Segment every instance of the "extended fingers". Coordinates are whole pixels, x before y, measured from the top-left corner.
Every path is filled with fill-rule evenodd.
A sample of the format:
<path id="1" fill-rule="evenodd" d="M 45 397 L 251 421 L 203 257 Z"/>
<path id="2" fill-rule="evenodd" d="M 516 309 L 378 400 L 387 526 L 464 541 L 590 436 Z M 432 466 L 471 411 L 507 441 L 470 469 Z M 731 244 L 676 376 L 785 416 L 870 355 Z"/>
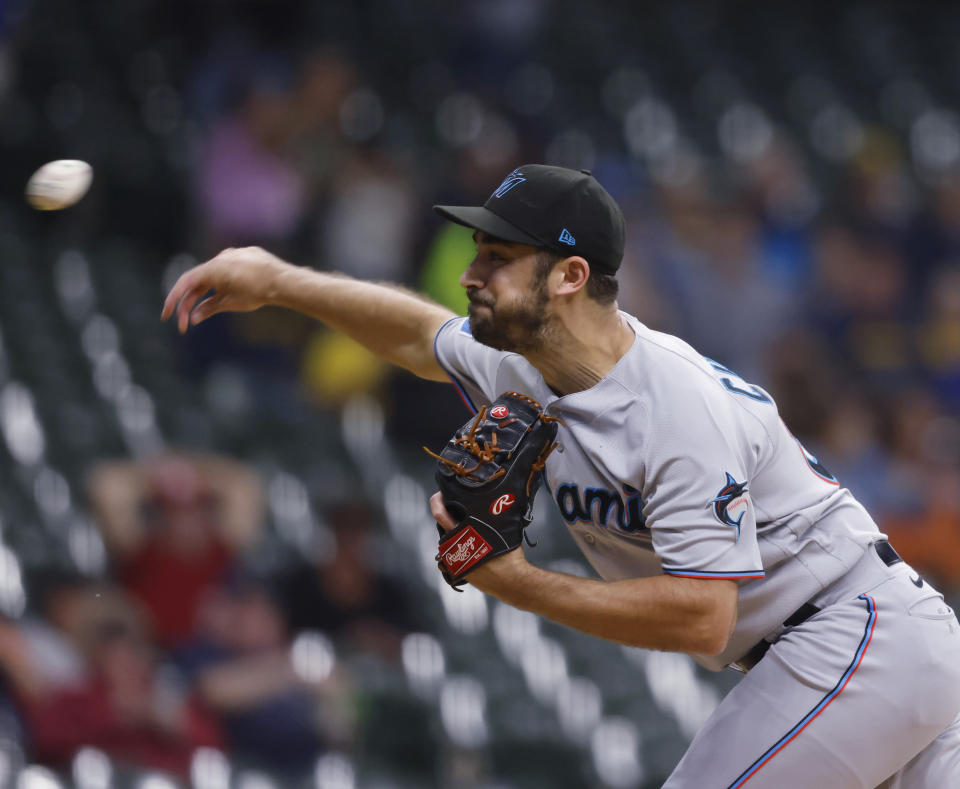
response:
<path id="1" fill-rule="evenodd" d="M 172 314 L 174 309 L 189 289 L 190 289 L 193 277 L 193 272 L 191 271 L 183 274 L 178 278 L 168 294 L 164 302 L 161 314 L 161 320 L 167 320 Z"/>
<path id="2" fill-rule="evenodd" d="M 198 302 L 210 289 L 205 284 L 198 284 L 184 294 L 177 307 L 177 315 L 178 329 L 181 334 L 186 332 L 189 327 L 191 320 L 190 316 Z"/>
<path id="3" fill-rule="evenodd" d="M 431 496 L 429 502 L 431 513 L 438 524 L 446 531 L 450 531 L 456 528 L 457 524 L 446 508 L 441 493 L 437 492 Z"/>
<path id="4" fill-rule="evenodd" d="M 189 316 L 197 301 L 213 287 L 210 281 L 214 274 L 210 267 L 211 263 L 228 254 L 233 252 L 234 248 L 227 248 L 209 261 L 186 272 L 178 278 L 165 299 L 161 314 L 161 320 L 168 320 L 176 308 L 178 320 L 178 327 L 182 334 L 189 326 Z"/>
<path id="5" fill-rule="evenodd" d="M 229 308 L 229 299 L 226 295 L 220 294 L 214 294 L 199 302 L 192 310 L 189 314 L 189 325 L 196 325 L 210 317 Z"/>
<path id="6" fill-rule="evenodd" d="M 183 334 L 189 326 L 189 316 L 197 301 L 209 291 L 210 287 L 203 277 L 199 276 L 194 269 L 182 275 L 171 289 L 165 300 L 161 314 L 161 320 L 168 320 L 176 309 L 178 329 Z"/>

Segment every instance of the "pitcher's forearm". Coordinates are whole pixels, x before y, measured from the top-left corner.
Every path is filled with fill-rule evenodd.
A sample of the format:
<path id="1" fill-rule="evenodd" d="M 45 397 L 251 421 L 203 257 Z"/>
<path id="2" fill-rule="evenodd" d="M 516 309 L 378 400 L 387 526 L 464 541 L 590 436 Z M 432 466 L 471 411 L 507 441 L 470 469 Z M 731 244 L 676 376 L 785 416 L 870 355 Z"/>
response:
<path id="1" fill-rule="evenodd" d="M 447 381 L 446 376 L 433 355 L 433 341 L 440 326 L 455 315 L 450 310 L 397 285 L 362 281 L 344 275 L 327 273 L 289 265 L 279 272 L 271 288 L 270 303 L 306 314 L 351 337 L 385 360 L 403 367 L 420 376 L 432 380 Z"/>
<path id="2" fill-rule="evenodd" d="M 259 247 L 228 248 L 210 260 L 183 273 L 167 294 L 161 313 L 163 321 L 175 316 L 180 333 L 220 313 L 254 311 L 266 305 L 283 306 L 313 317 L 350 336 L 386 360 L 403 367 L 424 378 L 443 381 L 447 378 L 433 355 L 433 341 L 440 326 L 455 314 L 447 309 L 397 286 L 367 282 L 292 265 Z"/>
<path id="3" fill-rule="evenodd" d="M 652 649 L 699 654 L 717 654 L 724 649 L 736 620 L 737 587 L 734 581 L 677 578 L 665 575 L 610 582 L 567 575 L 539 568 L 526 562 L 519 549 L 480 566 L 466 577 L 472 585 L 514 607 L 529 611 L 585 633 L 618 643 Z"/>

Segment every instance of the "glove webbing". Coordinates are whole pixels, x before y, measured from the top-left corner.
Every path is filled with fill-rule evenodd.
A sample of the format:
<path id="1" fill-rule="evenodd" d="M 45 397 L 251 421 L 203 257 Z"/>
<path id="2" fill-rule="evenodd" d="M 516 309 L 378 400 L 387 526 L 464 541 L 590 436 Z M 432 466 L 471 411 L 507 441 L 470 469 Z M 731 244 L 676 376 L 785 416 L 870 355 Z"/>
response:
<path id="1" fill-rule="evenodd" d="M 469 468 L 443 457 L 424 446 L 424 451 L 448 467 L 460 477 L 469 476 L 478 470 L 483 463 L 494 461 L 499 450 L 496 428 L 491 431 L 489 445 L 485 446 L 479 442 L 475 435 L 478 428 L 484 421 L 488 408 L 484 404 L 478 413 L 469 431 L 464 435 L 455 439 L 454 443 L 462 447 L 478 461 L 473 467 Z M 530 483 L 537 473 L 544 470 L 546 461 L 550 454 L 558 447 L 560 442 L 556 441 L 551 444 L 546 445 L 531 466 L 531 470 L 526 483 L 526 492 L 528 496 Z M 506 394 L 526 401 L 540 411 L 541 407 L 537 401 L 525 394 L 514 392 L 507 392 Z M 547 415 L 540 412 L 537 418 L 544 422 L 556 422 L 567 427 L 561 418 Z M 489 482 L 498 478 L 506 473 L 505 468 L 501 467 L 485 481 Z M 515 417 L 499 422 L 499 427 L 505 427 L 520 420 Z M 508 452 L 504 460 L 510 460 L 513 452 Z M 528 433 L 534 428 L 532 423 L 525 432 Z"/>

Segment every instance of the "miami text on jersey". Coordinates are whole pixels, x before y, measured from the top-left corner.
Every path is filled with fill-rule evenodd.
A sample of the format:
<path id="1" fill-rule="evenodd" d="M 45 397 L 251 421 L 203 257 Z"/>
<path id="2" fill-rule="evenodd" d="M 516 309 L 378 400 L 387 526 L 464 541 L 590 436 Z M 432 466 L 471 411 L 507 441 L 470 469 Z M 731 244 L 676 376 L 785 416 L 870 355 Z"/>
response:
<path id="1" fill-rule="evenodd" d="M 564 483 L 557 487 L 555 498 L 562 516 L 569 525 L 578 521 L 593 522 L 603 526 L 613 525 L 626 532 L 634 532 L 645 531 L 647 527 L 642 512 L 643 503 L 638 490 L 626 484 L 622 485 L 623 495 L 609 489 L 586 487 L 581 495 L 578 484 Z M 607 524 L 612 511 L 615 513 L 613 524 Z"/>

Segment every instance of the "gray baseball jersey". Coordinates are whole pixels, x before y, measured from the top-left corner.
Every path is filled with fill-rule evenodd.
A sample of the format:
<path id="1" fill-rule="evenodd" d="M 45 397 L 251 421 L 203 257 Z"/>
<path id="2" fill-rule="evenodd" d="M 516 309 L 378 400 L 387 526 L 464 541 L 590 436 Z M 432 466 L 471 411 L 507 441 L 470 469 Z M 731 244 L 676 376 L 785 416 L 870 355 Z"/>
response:
<path id="1" fill-rule="evenodd" d="M 790 789 L 809 786 L 908 789 L 960 786 L 960 624 L 941 596 L 893 552 L 866 511 L 786 429 L 770 396 L 717 362 L 702 357 L 680 339 L 649 330 L 633 317 L 621 313 L 636 334 L 632 347 L 592 389 L 558 398 L 523 356 L 496 351 L 473 340 L 467 319 L 453 318 L 439 330 L 434 351 L 471 411 L 511 389 L 537 398 L 551 415 L 562 417 L 561 448 L 547 459 L 546 484 L 579 547 L 603 579 L 614 580 L 664 573 L 687 577 L 733 579 L 739 582 L 738 622 L 723 655 L 698 657 L 700 664 L 716 670 L 740 658 L 763 639 L 770 643 L 763 657 L 711 715 L 666 783 L 664 789 L 700 789 L 707 787 Z"/>
<path id="2" fill-rule="evenodd" d="M 878 528 L 864 509 L 785 427 L 770 396 L 717 362 L 702 357 L 684 341 L 649 329 L 631 316 L 621 313 L 636 334 L 632 347 L 600 382 L 590 389 L 557 398 L 525 357 L 488 348 L 473 340 L 467 318 L 452 319 L 441 328 L 435 340 L 435 355 L 473 411 L 507 389 L 528 393 L 566 423 L 559 436 L 562 448 L 547 461 L 546 484 L 577 544 L 602 578 L 614 580 L 665 573 L 686 577 L 740 580 L 738 623 L 723 655 L 697 658 L 701 664 L 716 671 L 733 662 L 764 636 L 771 635 L 792 612 L 844 573 L 862 556 L 864 546 L 881 538 Z"/>

